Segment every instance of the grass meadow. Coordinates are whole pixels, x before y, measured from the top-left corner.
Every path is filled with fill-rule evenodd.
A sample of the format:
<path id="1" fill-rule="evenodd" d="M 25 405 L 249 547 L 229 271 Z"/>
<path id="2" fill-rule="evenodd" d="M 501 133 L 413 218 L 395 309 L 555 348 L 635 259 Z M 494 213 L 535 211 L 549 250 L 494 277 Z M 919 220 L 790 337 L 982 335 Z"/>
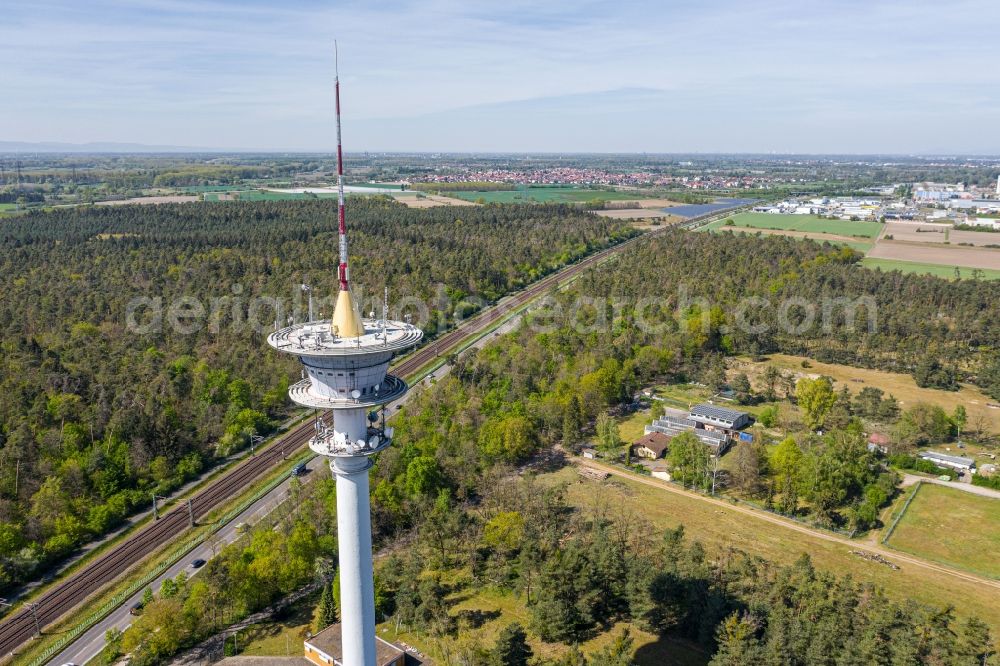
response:
<path id="1" fill-rule="evenodd" d="M 814 233 L 824 233 L 852 237 L 874 239 L 882 229 L 882 224 L 877 222 L 822 219 L 814 215 L 787 215 L 745 212 L 734 215 L 707 225 L 706 230 L 716 230 L 736 227 Z M 724 224 L 729 218 L 735 223 L 728 227 Z"/>
<path id="2" fill-rule="evenodd" d="M 955 279 L 955 266 L 912 262 L 892 259 L 872 258 L 864 258 L 861 263 L 864 267 L 873 269 L 877 268 L 883 271 L 900 271 L 904 273 L 914 273 L 951 279 Z M 980 278 L 992 280 L 1000 279 L 1000 270 L 992 269 L 978 269 Z M 959 276 L 964 279 L 971 279 L 973 275 L 973 268 L 959 267 Z"/>
<path id="3" fill-rule="evenodd" d="M 1000 580 L 1000 500 L 934 484 L 923 483 L 887 542 L 888 547 L 924 558 Z"/>

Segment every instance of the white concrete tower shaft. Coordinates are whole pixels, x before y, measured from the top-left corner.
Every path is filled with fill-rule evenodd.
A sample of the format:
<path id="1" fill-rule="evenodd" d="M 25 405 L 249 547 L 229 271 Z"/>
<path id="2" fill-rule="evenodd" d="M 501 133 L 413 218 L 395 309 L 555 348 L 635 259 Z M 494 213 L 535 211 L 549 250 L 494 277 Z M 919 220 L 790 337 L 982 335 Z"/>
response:
<path id="1" fill-rule="evenodd" d="M 340 578 L 341 639 L 343 650 L 343 662 L 345 666 L 376 666 L 375 617 L 372 547 L 369 493 L 369 460 L 365 458 L 338 458 L 330 463 L 336 477 L 338 524 L 338 542 Z"/>

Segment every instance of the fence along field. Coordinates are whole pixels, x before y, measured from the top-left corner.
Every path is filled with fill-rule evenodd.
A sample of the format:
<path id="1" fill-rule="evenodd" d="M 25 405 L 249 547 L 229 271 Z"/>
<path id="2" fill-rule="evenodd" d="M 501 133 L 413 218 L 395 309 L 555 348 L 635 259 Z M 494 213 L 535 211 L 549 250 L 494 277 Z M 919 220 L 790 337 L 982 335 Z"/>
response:
<path id="1" fill-rule="evenodd" d="M 922 483 L 885 544 L 891 548 L 985 576 L 1000 579 L 1000 559 L 997 555 L 1000 550 L 1000 500 L 934 484 Z"/>

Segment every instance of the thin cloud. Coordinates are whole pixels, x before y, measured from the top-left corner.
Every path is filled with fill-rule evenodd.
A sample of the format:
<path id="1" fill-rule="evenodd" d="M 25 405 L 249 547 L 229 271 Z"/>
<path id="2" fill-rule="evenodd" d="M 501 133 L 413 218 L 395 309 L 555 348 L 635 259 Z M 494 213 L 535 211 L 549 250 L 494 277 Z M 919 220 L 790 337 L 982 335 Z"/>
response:
<path id="1" fill-rule="evenodd" d="M 698 150 L 836 152 L 920 151 L 946 143 L 953 152 L 1000 152 L 1000 135 L 990 130 L 999 123 L 1000 81 L 992 45 L 1000 20 L 1000 6 L 986 0 L 949 3 L 781 0 L 666 3 L 516 0 L 502 4 L 453 0 L 395 3 L 130 0 L 96 0 L 86 3 L 15 0 L 6 4 L 0 31 L 0 61 L 4 62 L 5 103 L 0 109 L 1 140 L 115 141 L 254 149 L 322 149 L 331 146 L 332 39 L 340 40 L 345 112 L 353 149 L 496 150 L 511 136 L 521 150 Z M 565 115 L 565 127 L 548 127 L 553 108 Z"/>

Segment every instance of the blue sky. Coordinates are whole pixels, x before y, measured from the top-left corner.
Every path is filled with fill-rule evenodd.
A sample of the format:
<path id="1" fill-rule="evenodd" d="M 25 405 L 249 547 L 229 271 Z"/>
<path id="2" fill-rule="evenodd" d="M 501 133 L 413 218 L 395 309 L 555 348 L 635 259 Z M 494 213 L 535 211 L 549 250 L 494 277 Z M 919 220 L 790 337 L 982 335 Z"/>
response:
<path id="1" fill-rule="evenodd" d="M 650 2 L 570 0 L 506 0 L 494 3 L 453 0 L 233 2 L 220 0 L 4 0 L 0 28 L 0 141 L 111 141 L 253 150 L 330 150 L 335 144 L 332 113 L 333 39 L 340 41 L 345 150 L 616 152 L 1000 153 L 1000 4 L 994 0 L 923 1 L 693 0 Z"/>

